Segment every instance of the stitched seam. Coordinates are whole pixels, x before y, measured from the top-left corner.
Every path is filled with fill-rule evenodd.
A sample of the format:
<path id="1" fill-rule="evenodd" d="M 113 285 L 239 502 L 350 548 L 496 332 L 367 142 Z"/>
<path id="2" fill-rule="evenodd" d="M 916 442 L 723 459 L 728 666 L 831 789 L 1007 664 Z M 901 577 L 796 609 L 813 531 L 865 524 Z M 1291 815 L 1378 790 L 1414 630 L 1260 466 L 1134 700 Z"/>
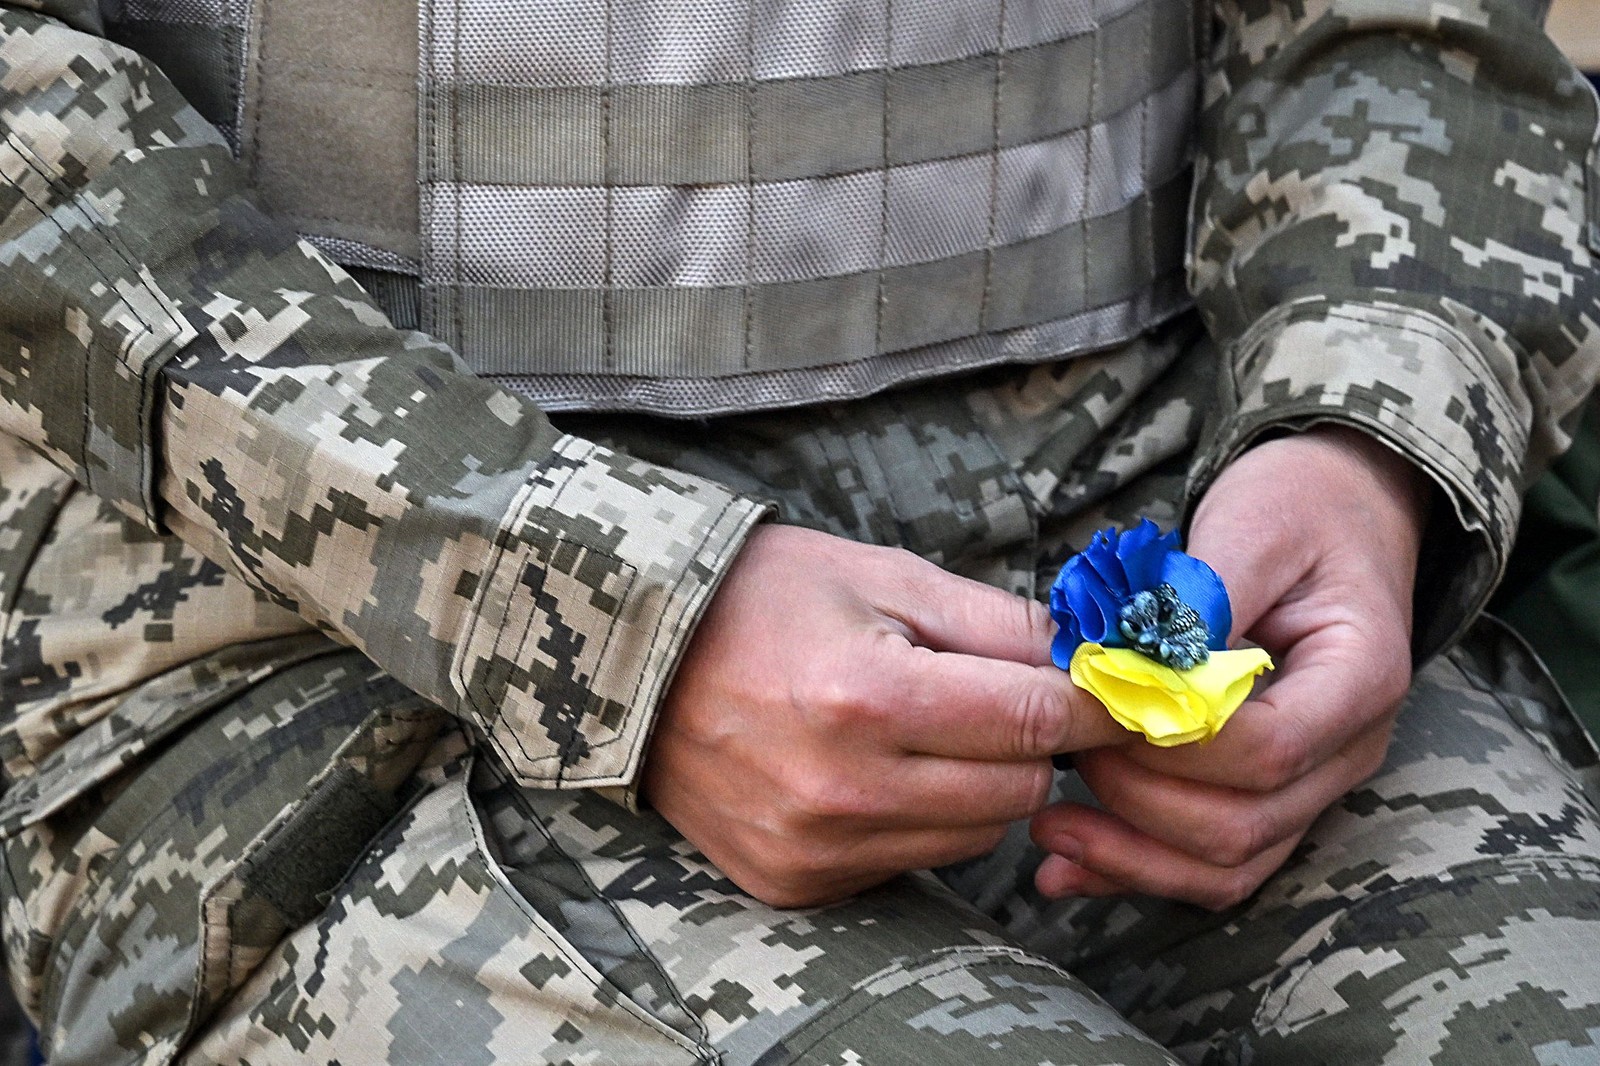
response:
<path id="1" fill-rule="evenodd" d="M 63 510 L 78 490 L 77 482 L 69 480 L 62 489 L 45 523 L 40 527 L 43 533 L 35 542 L 28 556 L 15 571 L 15 582 L 12 593 L 0 607 L 0 634 L 10 636 L 13 631 L 13 622 L 17 621 L 16 614 L 17 600 L 45 545 L 50 538 L 48 531 L 53 530 Z M 26 744 L 19 741 L 15 758 L 36 774 L 41 767 L 28 753 Z M 0 798 L 8 793 L 17 783 L 12 781 L 9 788 L 0 788 Z"/>
<path id="2" fill-rule="evenodd" d="M 519 772 L 519 779 L 568 784 L 616 776 L 606 771 L 587 774 L 572 772 L 580 764 L 564 765 L 561 754 L 532 757 L 523 745 L 521 737 L 515 729 L 500 729 L 504 710 L 497 709 L 491 717 L 473 697 L 473 708 L 495 726 L 485 730 L 501 753 L 509 759 L 511 752 L 497 734 L 508 733 L 527 770 Z M 591 753 L 596 753 L 627 737 L 634 741 L 627 755 L 630 762 L 642 737 L 630 735 L 630 728 L 640 709 L 640 699 L 647 675 L 659 682 L 664 670 L 641 672 L 628 699 L 625 712 L 613 737 L 589 745 Z M 657 614 L 648 642 L 652 653 L 659 647 L 661 630 L 670 623 L 676 625 L 690 605 L 680 594 L 690 575 L 691 563 L 666 590 L 667 607 Z M 639 573 L 638 569 L 612 553 L 551 533 L 552 539 L 614 560 L 632 572 L 627 586 L 619 598 L 627 601 Z M 730 496 L 696 544 L 693 557 L 696 561 L 738 500 Z M 533 611 L 517 645 L 517 661 L 523 662 L 525 649 L 542 616 Z M 613 614 L 602 641 L 600 656 L 604 656 L 621 624 L 620 614 Z M 584 711 L 577 724 L 592 718 L 592 710 L 602 698 L 590 688 Z M 547 507 L 555 508 L 571 477 L 558 488 Z M 556 760 L 557 770 L 553 776 L 535 769 Z M 543 530 L 543 524 L 530 523 Z"/>
<path id="3" fill-rule="evenodd" d="M 70 244 L 95 271 L 120 306 L 144 328 L 116 356 L 118 362 L 132 370 L 122 353 L 147 333 L 153 333 L 155 329 L 126 299 L 116 294 L 115 282 L 101 267 L 98 261 L 81 243 L 76 232 L 67 230 L 53 217 L 54 212 L 38 202 L 22 187 L 6 178 L 7 184 L 18 191 L 40 214 L 42 218 L 56 228 L 65 243 Z M 88 231 L 99 237 L 123 264 L 137 274 L 137 268 L 110 239 L 100 220 L 89 211 L 79 195 L 57 183 L 36 161 L 31 150 L 13 134 L 7 132 L 6 139 L 19 153 L 24 163 L 43 181 L 67 198 L 56 208 L 74 211 L 88 224 Z M 165 301 L 140 280 L 139 285 L 164 305 Z"/>
<path id="4" fill-rule="evenodd" d="M 662 1033 L 703 1060 L 703 1050 L 688 1043 L 689 1038 L 655 1017 L 638 1004 L 623 990 L 608 978 L 550 925 L 543 915 L 516 890 L 508 889 L 504 873 L 491 856 L 486 837 L 473 797 L 463 778 L 448 786 L 458 788 L 462 794 L 462 802 L 451 805 L 452 813 L 466 833 L 472 855 L 492 871 L 491 878 L 496 886 L 578 973 L 595 984 L 604 984 L 616 991 L 616 1002 L 623 1005 L 625 1011 L 654 1031 Z M 470 762 L 466 774 L 470 776 Z"/>
<path id="5" fill-rule="evenodd" d="M 261 154 L 259 137 L 263 116 L 267 108 L 269 95 L 263 75 L 263 69 L 269 61 L 270 54 L 275 50 L 272 46 L 272 34 L 269 30 L 269 24 L 272 20 L 275 0 L 259 0 L 261 13 L 260 33 L 258 38 L 259 58 L 252 71 L 253 88 L 258 102 L 248 135 L 249 150 L 247 154 L 250 161 L 249 179 L 252 186 L 259 184 Z"/>
<path id="6" fill-rule="evenodd" d="M 1077 126 L 1047 132 L 1003 146 L 1005 151 L 1036 146 L 1069 138 L 1109 124 L 1142 104 L 1140 99 L 1102 118 Z M 801 182 L 879 174 L 885 169 L 880 165 L 830 170 L 798 177 L 764 179 L 756 184 L 769 185 L 787 185 Z M 901 171 L 940 162 L 962 162 L 988 157 L 993 149 L 985 148 L 974 151 L 915 157 L 887 168 L 892 171 Z M 528 183 L 475 179 L 462 183 L 485 188 L 528 188 Z M 659 184 L 681 184 L 676 182 L 627 181 L 615 180 L 616 187 L 656 188 Z M 572 184 L 560 181 L 541 181 L 533 184 L 558 188 L 603 188 L 591 183 Z M 475 87 L 519 89 L 532 88 L 527 85 L 468 82 L 462 84 Z M 1158 95 L 1186 76 L 1187 72 L 1181 72 L 1166 82 L 1151 89 L 1151 95 Z M 1181 162 L 1163 181 L 1183 174 L 1188 168 L 1187 163 Z M 1006 56 L 1013 57 L 1020 53 L 1013 49 Z"/>
<path id="7" fill-rule="evenodd" d="M 997 35 L 991 108 L 991 134 L 989 212 L 985 250 L 984 279 L 980 299 L 978 323 L 980 333 L 988 330 L 990 303 L 993 285 L 993 271 L 997 229 L 999 168 L 1001 145 L 1002 84 L 1005 75 L 1007 0 L 999 0 Z"/>
<path id="8" fill-rule="evenodd" d="M 1429 321 L 1430 316 L 1402 305 L 1394 305 L 1400 312 L 1409 316 L 1413 313 L 1423 321 L 1377 322 L 1334 306 L 1325 306 L 1323 313 L 1325 318 L 1366 326 L 1376 325 L 1426 338 L 1445 350 L 1471 380 L 1481 380 L 1482 363 L 1478 360 L 1469 361 L 1462 349 L 1476 353 L 1471 345 L 1461 339 L 1447 324 Z M 1388 411 L 1439 449 L 1441 466 L 1452 466 L 1465 477 L 1465 484 L 1472 485 L 1472 477 L 1464 464 L 1446 445 L 1405 413 L 1405 409 L 1384 400 L 1378 408 Z M 1527 445 L 1526 434 L 1521 431 L 1505 400 L 1497 389 L 1486 392 L 1490 403 L 1497 409 L 1495 429 L 1501 442 L 1516 445 L 1519 451 Z M 1290 310 L 1320 302 L 1310 300 L 1285 306 L 1284 311 L 1259 324 L 1259 332 L 1263 334 L 1288 319 Z M 1286 406 L 1275 410 L 1331 410 L 1336 408 L 1319 401 L 1316 405 L 1300 404 Z M 1252 353 L 1260 348 L 1261 338 L 1248 336 L 1240 342 L 1240 350 Z M 1507 520 L 1499 499 L 1490 501 L 1496 517 Z M 1513 435 L 1507 438 L 1503 431 L 1509 428 Z M 1229 363 L 1237 364 L 1243 360 L 1236 358 Z"/>
<path id="9" fill-rule="evenodd" d="M 747 194 L 744 302 L 744 335 L 743 368 L 748 371 L 752 362 L 754 317 L 756 186 L 754 148 L 756 133 L 756 88 L 754 47 L 755 41 L 755 13 L 753 5 L 746 5 L 746 79 L 745 102 L 746 119 L 745 152 Z"/>
<path id="10" fill-rule="evenodd" d="M 40 214 L 42 219 L 55 227 L 65 244 L 73 248 L 103 281 L 117 303 L 141 328 L 114 355 L 115 360 L 129 370 L 133 369 L 125 356 L 144 336 L 155 334 L 155 329 L 117 290 L 116 286 L 97 261 L 78 240 L 76 234 L 69 231 L 22 187 L 9 179 L 4 179 Z M 66 197 L 58 207 L 79 213 L 89 225 L 89 231 L 99 236 L 113 254 L 138 277 L 138 273 L 119 246 L 110 239 L 100 220 L 90 212 L 79 195 L 55 182 L 36 159 L 30 147 L 9 131 L 5 136 L 24 164 L 49 187 Z M 83 402 L 80 408 L 80 428 L 84 451 L 80 459 L 86 480 L 97 482 L 90 474 L 89 458 L 90 422 L 90 373 L 93 361 L 86 355 L 83 368 Z M 137 375 L 141 383 L 136 412 L 141 435 L 147 420 L 150 388 L 147 379 L 152 368 L 148 364 L 144 372 Z M 139 485 L 139 501 L 144 512 L 153 515 L 153 503 L 142 476 Z M 141 279 L 138 284 L 153 296 L 159 306 L 166 306 L 165 298 L 151 291 Z M 139 450 L 141 469 L 149 463 L 148 450 L 141 446 Z M 173 320 L 178 336 L 182 326 Z M 169 337 L 162 343 L 169 343 L 175 338 Z"/>
<path id="11" fill-rule="evenodd" d="M 1090 55 L 1090 71 L 1088 95 L 1086 103 L 1087 114 L 1092 118 L 1095 112 L 1100 76 L 1100 58 L 1103 40 L 1103 28 L 1097 21 L 1093 33 L 1093 39 Z M 1084 160 L 1081 184 L 1086 205 L 1089 191 L 1095 142 L 1093 130 L 1097 124 L 1090 124 L 1084 137 Z M 1089 290 L 1089 242 L 1087 217 L 1077 222 L 1083 235 L 1079 267 L 1081 285 L 1079 290 L 1087 294 Z"/>
<path id="12" fill-rule="evenodd" d="M 55 975 L 58 968 L 53 964 L 56 952 L 83 924 L 100 917 L 107 892 L 115 892 L 124 878 L 112 875 L 123 871 L 131 860 L 127 851 L 127 843 L 148 836 L 181 814 L 177 808 L 169 805 L 159 808 L 136 826 L 129 829 L 124 840 L 117 844 L 104 866 L 94 877 L 94 885 L 79 896 L 79 906 L 75 907 L 57 933 L 44 988 L 45 1003 L 55 999 Z M 310 720 L 310 716 L 296 716 L 285 721 L 281 727 L 285 739 L 295 739 L 316 728 L 317 723 Z M 221 776 L 223 781 L 230 781 L 243 771 L 242 759 L 230 755 L 230 771 Z M 300 727 L 299 734 L 293 730 L 297 723 Z"/>
<path id="13" fill-rule="evenodd" d="M 591 547 L 557 534 L 553 538 L 556 544 L 570 545 L 588 553 L 609 559 L 621 570 L 626 571 L 626 580 L 618 598 L 625 602 L 631 595 L 638 578 L 638 569 L 612 553 Z M 598 706 L 604 702 L 593 686 L 595 678 L 591 676 L 590 683 L 584 687 L 585 697 L 584 705 L 572 726 L 574 738 L 590 744 L 584 726 L 595 718 Z M 536 630 L 541 631 L 545 628 L 539 624 L 543 619 L 539 612 L 533 610 L 518 644 L 516 662 L 528 662 L 527 647 Z M 613 614 L 606 629 L 595 657 L 597 663 L 604 664 L 614 637 L 621 625 L 620 616 Z M 568 779 L 567 750 L 555 753 L 556 767 L 554 781 L 558 786 Z M 525 762 L 533 766 L 548 759 L 531 758 L 523 747 L 519 732 L 511 731 Z M 598 746 L 589 744 L 592 751 Z"/>
<path id="14" fill-rule="evenodd" d="M 413 78 L 402 71 L 356 66 L 345 66 L 335 69 L 330 69 L 319 63 L 290 59 L 278 59 L 277 66 L 283 69 L 308 71 L 307 81 L 326 81 L 342 85 L 354 85 L 365 88 L 383 88 L 375 83 L 353 82 L 344 76 L 350 74 L 368 75 L 377 78 L 389 78 L 399 84 L 391 91 L 400 92 L 409 91 Z"/>
<path id="15" fill-rule="evenodd" d="M 1154 272 L 1156 261 L 1154 195 L 1150 172 L 1150 134 L 1151 114 L 1155 93 L 1146 93 L 1140 101 L 1140 183 L 1142 190 L 1139 197 L 1145 208 L 1144 242 L 1149 272 Z M 1154 7 L 1149 4 L 1140 4 L 1141 8 L 1149 13 L 1149 28 L 1143 43 L 1143 67 L 1148 70 L 1153 63 L 1156 52 L 1155 40 L 1157 31 L 1158 17 Z"/>
<path id="16" fill-rule="evenodd" d="M 632 764 L 639 749 L 645 739 L 645 730 L 627 730 L 639 706 L 640 688 L 643 682 L 642 676 L 625 715 L 618 736 L 592 746 L 592 750 L 597 751 L 614 743 L 623 737 L 631 737 L 632 743 L 627 753 L 626 764 Z M 697 560 L 729 511 L 733 509 L 736 499 L 730 497 L 697 545 L 694 553 Z M 658 646 L 661 630 L 667 625 L 667 612 L 663 611 L 658 617 L 648 644 L 652 650 Z M 669 602 L 676 603 L 680 600 L 679 593 L 688 576 L 687 569 L 673 585 L 669 594 Z M 680 603 L 673 620 L 674 626 L 692 606 L 699 602 L 697 598 Z M 604 775 L 586 775 L 568 776 L 569 781 L 583 781 Z M 667 671 L 658 669 L 654 673 L 658 687 Z M 659 686 L 651 699 L 652 705 L 660 698 Z"/>
<path id="17" fill-rule="evenodd" d="M 881 141 L 882 169 L 880 188 L 880 216 L 876 280 L 874 352 L 882 352 L 886 293 L 884 275 L 888 257 L 889 195 L 891 171 L 890 143 L 893 114 L 891 88 L 895 68 L 893 50 L 894 0 L 884 0 L 884 37 L 885 65 L 882 74 L 881 98 L 883 113 L 881 125 Z"/>
<path id="18" fill-rule="evenodd" d="M 527 776 L 536 780 L 552 780 L 558 784 L 563 778 L 562 753 L 558 751 L 554 756 L 531 757 L 524 746 L 519 732 L 513 728 L 501 729 L 504 722 L 503 699 L 492 714 L 474 700 L 474 707 L 494 725 L 487 732 L 504 758 L 510 761 L 511 752 L 499 735 L 503 733 L 508 734 L 522 758 L 520 763 L 531 768 L 555 759 L 558 765 L 554 778 L 536 777 L 530 771 Z M 586 551 L 593 551 L 598 555 L 603 555 L 625 565 L 621 559 L 601 549 L 589 547 L 549 529 L 544 523 L 530 520 L 526 524 L 548 535 L 552 547 L 551 556 L 553 561 L 556 545 L 569 544 Z M 517 640 L 517 662 L 525 662 L 523 655 L 526 645 L 537 624 L 544 618 L 536 606 L 529 613 L 529 620 Z M 575 468 L 555 489 L 548 501 L 539 505 L 540 510 L 555 510 L 576 472 Z M 531 547 L 518 555 L 518 575 L 529 566 L 534 553 Z M 620 622 L 618 615 L 612 614 L 602 645 L 609 646 L 610 636 Z M 593 706 L 594 692 L 587 690 L 588 698 L 579 718 L 580 723 Z M 591 445 L 577 461 L 586 463 L 594 454 L 596 447 Z M 548 565 L 541 570 L 540 585 L 542 589 L 550 569 Z M 502 633 L 497 632 L 492 652 L 498 650 Z M 583 733 L 574 723 L 574 728 L 580 737 Z M 507 596 L 508 613 L 512 596 Z M 627 591 L 632 589 L 631 578 Z M 502 617 L 501 630 L 505 625 Z"/>
<path id="19" fill-rule="evenodd" d="M 1404 320 L 1396 326 L 1389 326 L 1400 331 L 1430 338 L 1449 351 L 1459 366 L 1475 379 L 1481 376 L 1473 371 L 1483 369 L 1482 360 L 1470 360 L 1461 349 L 1465 346 L 1475 353 L 1475 349 L 1463 342 L 1453 330 L 1434 328 L 1430 330 Z M 1498 409 L 1497 414 L 1506 424 L 1513 427 L 1517 425 L 1513 411 L 1499 390 L 1495 390 L 1487 396 Z M 1371 321 L 1334 307 L 1328 310 L 1328 318 L 1365 325 L 1373 325 Z M 1526 435 L 1518 433 L 1524 444 L 1526 443 Z"/>
<path id="20" fill-rule="evenodd" d="M 1422 425 L 1410 418 L 1403 408 L 1383 404 L 1378 408 L 1432 445 L 1436 451 L 1428 457 L 1462 480 L 1468 500 L 1476 497 L 1476 492 L 1466 491 L 1472 487 L 1472 472 L 1449 448 Z M 1270 409 L 1271 417 L 1267 419 L 1268 423 L 1309 415 L 1336 415 L 1352 418 L 1352 408 L 1324 401 L 1316 404 L 1299 404 L 1275 406 Z M 1509 524 L 1509 515 L 1501 505 L 1501 500 L 1497 498 L 1488 501 L 1492 517 L 1505 524 Z M 1355 420 L 1380 431 L 1389 428 L 1363 412 L 1363 416 Z M 1234 433 L 1229 450 L 1248 433 L 1241 431 Z M 1262 427 L 1255 425 L 1248 430 L 1252 432 Z M 1267 408 L 1257 408 L 1265 414 Z"/>
<path id="21" fill-rule="evenodd" d="M 434 46 L 434 22 L 437 17 L 436 4 L 445 0 L 418 0 L 418 62 L 417 77 L 419 96 L 418 134 L 419 138 L 420 172 L 417 176 L 419 191 L 418 215 L 419 265 L 419 325 L 431 331 L 438 330 L 439 288 L 428 280 L 437 276 L 436 213 L 434 190 L 437 185 L 437 141 L 439 134 L 437 82 L 431 66 L 438 55 Z"/>
<path id="22" fill-rule="evenodd" d="M 507 792 L 513 804 L 522 811 L 527 822 L 537 828 L 548 844 L 569 866 L 578 876 L 592 897 L 608 909 L 640 954 L 649 960 L 676 1005 L 694 1022 L 701 1045 L 709 1045 L 710 1038 L 701 1016 L 692 1009 L 674 980 L 656 955 L 641 938 L 633 924 L 626 918 L 620 906 L 614 899 L 600 891 L 586 867 L 569 853 L 550 830 L 546 820 L 538 814 L 527 800 L 522 790 L 514 786 Z M 491 772 L 503 777 L 496 769 L 491 767 Z M 633 998 L 619 988 L 625 998 Z"/>
<path id="23" fill-rule="evenodd" d="M 616 367 L 615 246 L 615 183 L 614 78 L 614 0 L 604 0 L 604 48 L 605 82 L 601 89 L 603 206 L 602 322 L 604 346 L 603 366 L 609 370 Z"/>
<path id="24" fill-rule="evenodd" d="M 463 302 L 458 291 L 464 277 L 463 228 L 463 198 L 460 178 L 463 168 L 464 149 L 462 144 L 460 91 L 458 79 L 461 68 L 462 46 L 462 0 L 452 0 L 453 33 L 451 63 L 451 82 L 449 90 L 451 171 L 449 183 L 454 217 L 454 225 L 451 236 L 453 243 L 453 270 L 449 285 L 457 290 L 452 301 L 452 341 L 454 347 L 460 348 L 465 335 Z"/>
<path id="25" fill-rule="evenodd" d="M 238 38 L 228 48 L 226 61 L 234 129 L 237 133 L 243 121 L 246 97 L 243 64 L 249 50 L 252 0 L 240 0 L 240 3 L 228 3 L 235 21 L 223 28 L 234 31 Z M 224 33 L 223 38 L 226 43 L 228 34 Z"/>
<path id="26" fill-rule="evenodd" d="M 1560 771 L 1570 784 L 1582 788 L 1576 779 L 1578 773 L 1595 765 L 1575 766 L 1560 758 L 1552 758 L 1545 744 L 1556 746 L 1555 737 L 1535 735 L 1534 730 L 1523 722 L 1520 715 L 1507 700 L 1506 693 L 1482 680 L 1475 669 L 1470 669 L 1457 659 L 1460 649 L 1454 647 L 1445 656 L 1462 680 L 1480 693 L 1492 699 L 1505 713 L 1505 718 L 1530 740 L 1543 757 Z M 1556 680 L 1545 671 L 1544 680 L 1555 687 L 1562 701 L 1569 704 L 1566 709 L 1571 716 L 1575 714 Z M 1582 731 L 1584 741 L 1592 752 L 1600 756 L 1600 751 L 1586 727 Z M 1521 649 L 1524 653 L 1532 654 L 1522 637 L 1506 625 L 1507 630 L 1523 645 Z"/>
<path id="27" fill-rule="evenodd" d="M 488 640 L 487 654 L 494 655 L 515 594 L 516 582 L 533 548 L 521 543 L 521 530 L 529 526 L 544 527 L 533 522 L 530 517 L 539 477 L 548 470 L 555 459 L 568 457 L 565 449 L 574 438 L 565 438 L 531 471 L 508 508 L 502 528 L 496 538 L 484 571 L 482 582 L 469 608 L 471 619 L 453 668 L 464 700 L 476 715 L 486 738 L 500 749 L 503 757 L 509 757 L 510 752 L 502 747 L 494 735 L 500 715 L 498 708 L 492 713 L 485 709 L 474 692 L 468 670 L 468 660 L 488 620 L 485 611 L 485 602 L 509 553 L 516 561 L 515 570 L 508 578 L 504 604 L 493 626 L 494 637 Z M 556 487 L 557 494 L 577 471 L 575 467 L 568 470 L 560 485 Z M 513 541 L 517 550 L 512 553 Z"/>

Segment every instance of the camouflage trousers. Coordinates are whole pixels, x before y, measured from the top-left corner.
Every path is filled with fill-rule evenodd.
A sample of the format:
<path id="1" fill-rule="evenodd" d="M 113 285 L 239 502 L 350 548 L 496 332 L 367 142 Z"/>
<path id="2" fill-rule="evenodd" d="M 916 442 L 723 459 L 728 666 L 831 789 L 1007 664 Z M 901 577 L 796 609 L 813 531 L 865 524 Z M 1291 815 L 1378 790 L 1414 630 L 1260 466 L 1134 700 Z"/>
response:
<path id="1" fill-rule="evenodd" d="M 1029 887 L 1037 859 L 1021 826 L 994 854 L 956 868 L 913 874 L 833 907 L 779 913 L 743 895 L 665 823 L 593 793 L 513 788 L 455 723 L 365 661 L 266 612 L 207 616 L 238 584 L 178 546 L 134 530 L 91 501 L 59 500 L 14 592 L 6 637 L 29 633 L 30 668 L 56 686 L 112 689 L 53 719 L 59 753 L 98 729 L 109 736 L 75 778 L 42 753 L 12 789 L 41 801 L 3 820 L 6 944 L 12 979 L 54 1063 L 724 1063 L 729 1064 L 1600 1063 L 1600 818 L 1590 800 L 1597 758 L 1550 683 L 1514 638 L 1487 624 L 1418 674 L 1384 769 L 1323 816 L 1289 862 L 1251 901 L 1223 914 L 1151 899 L 1043 901 Z M 1030 593 L 1096 525 L 1145 513 L 1172 522 L 1209 370 L 1181 328 L 1100 359 L 906 391 L 849 407 L 666 427 L 590 416 L 571 428 L 778 499 L 786 519 L 877 542 L 903 544 L 957 571 Z M 184 646 L 204 663 L 187 706 L 169 683 Z"/>

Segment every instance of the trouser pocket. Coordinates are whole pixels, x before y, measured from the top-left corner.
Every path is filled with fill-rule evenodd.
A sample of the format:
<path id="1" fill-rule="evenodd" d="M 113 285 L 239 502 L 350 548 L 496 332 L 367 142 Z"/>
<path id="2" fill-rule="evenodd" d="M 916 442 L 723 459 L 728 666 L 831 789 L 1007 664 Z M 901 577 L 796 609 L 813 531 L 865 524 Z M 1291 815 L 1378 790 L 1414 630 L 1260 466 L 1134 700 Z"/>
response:
<path id="1" fill-rule="evenodd" d="M 360 655 L 348 653 L 306 663 L 278 675 L 218 710 L 99 790 L 8 840 L 5 855 L 13 896 L 7 909 L 11 956 L 36 1017 L 49 1061 L 58 1066 L 168 1063 L 199 1026 L 246 978 L 283 934 L 315 913 L 344 874 L 409 797 L 414 769 L 444 725 L 445 714 L 381 675 Z"/>
<path id="2" fill-rule="evenodd" d="M 510 876 L 464 763 L 456 763 L 374 841 L 316 917 L 287 936 L 248 985 L 212 1017 L 184 1060 L 188 1064 L 249 1061 L 258 1066 L 286 1066 L 306 1062 L 388 1062 L 419 1066 L 509 1062 L 593 1062 L 616 1066 L 689 1066 L 717 1061 L 690 1021 L 685 1032 L 640 995 L 636 969 L 649 963 L 624 929 L 597 933 L 594 900 L 561 877 L 533 891 Z M 553 911 L 547 905 L 555 894 L 566 903 Z"/>

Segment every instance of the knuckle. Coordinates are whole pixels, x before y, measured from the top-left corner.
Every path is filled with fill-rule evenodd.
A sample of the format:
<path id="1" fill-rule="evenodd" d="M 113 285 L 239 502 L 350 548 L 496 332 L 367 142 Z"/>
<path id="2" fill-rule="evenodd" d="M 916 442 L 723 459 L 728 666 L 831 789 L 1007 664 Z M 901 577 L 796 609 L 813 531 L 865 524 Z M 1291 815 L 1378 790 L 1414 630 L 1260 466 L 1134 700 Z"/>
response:
<path id="1" fill-rule="evenodd" d="M 1251 813 L 1222 821 L 1218 826 L 1208 857 L 1214 862 L 1228 868 L 1234 868 L 1244 865 L 1261 853 L 1271 842 L 1271 833 L 1262 815 Z"/>
<path id="2" fill-rule="evenodd" d="M 1256 790 L 1270 792 L 1279 790 L 1298 779 L 1304 774 L 1311 755 L 1311 744 L 1299 719 L 1286 715 L 1276 728 L 1269 733 L 1269 739 L 1258 751 L 1256 757 L 1247 774 L 1250 786 Z"/>
<path id="3" fill-rule="evenodd" d="M 806 771 L 795 774 L 789 785 L 790 822 L 798 823 L 798 828 L 808 828 L 816 823 L 844 815 L 843 805 L 836 783 L 829 775 L 814 771 Z"/>
<path id="4" fill-rule="evenodd" d="M 762 855 L 759 862 L 751 864 L 738 873 L 730 873 L 730 877 L 746 892 L 772 907 L 789 908 L 808 906 L 821 901 L 829 870 L 814 848 L 803 845 L 791 838 L 787 838 Z"/>
<path id="5" fill-rule="evenodd" d="M 891 584 L 903 596 L 914 602 L 926 597 L 927 570 L 932 564 L 907 548 L 883 546 L 876 549 L 880 554 L 877 562 L 880 577 Z"/>
<path id="6" fill-rule="evenodd" d="M 811 905 L 819 901 L 814 889 L 810 889 L 802 880 L 780 875 L 757 877 L 745 882 L 734 877 L 735 882 L 751 896 L 776 909 L 792 909 Z"/>
<path id="7" fill-rule="evenodd" d="M 810 718 L 822 729 L 829 732 L 854 727 L 867 713 L 869 703 L 860 680 L 839 672 L 819 672 L 807 678 L 799 684 L 796 700 Z"/>
<path id="8" fill-rule="evenodd" d="M 994 627 L 1002 633 L 1009 643 L 1021 647 L 1047 648 L 1054 628 L 1048 608 L 1044 602 L 1022 598 L 994 588 L 979 586 L 978 595 L 971 606 L 983 616 L 973 619 L 973 624 Z"/>
<path id="9" fill-rule="evenodd" d="M 1059 702 L 1049 688 L 1042 685 L 1030 685 L 1020 693 L 1014 704 L 1011 724 L 1013 755 L 1019 758 L 1038 758 L 1070 745 L 1064 743 Z"/>
<path id="10" fill-rule="evenodd" d="M 1025 606 L 1024 621 L 1025 630 L 1024 634 L 1029 640 L 1043 645 L 1047 643 L 1051 636 L 1055 627 L 1048 607 L 1044 602 L 1030 599 L 1021 601 Z"/>

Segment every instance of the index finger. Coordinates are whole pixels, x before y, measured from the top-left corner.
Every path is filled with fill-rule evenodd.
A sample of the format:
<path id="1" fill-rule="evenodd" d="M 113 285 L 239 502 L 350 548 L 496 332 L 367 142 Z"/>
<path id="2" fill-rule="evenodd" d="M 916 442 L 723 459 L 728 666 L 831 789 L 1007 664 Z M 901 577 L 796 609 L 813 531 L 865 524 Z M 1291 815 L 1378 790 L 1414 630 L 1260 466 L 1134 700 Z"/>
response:
<path id="1" fill-rule="evenodd" d="M 1335 634 L 1322 633 L 1304 640 L 1285 657 L 1276 680 L 1244 703 L 1212 742 L 1162 749 L 1147 745 L 1130 747 L 1129 755 L 1151 769 L 1189 779 L 1257 791 L 1276 791 L 1299 779 L 1340 752 L 1381 718 L 1391 714 L 1405 693 L 1405 684 L 1398 674 L 1391 681 L 1379 654 L 1363 655 L 1360 641 L 1340 641 Z"/>
<path id="2" fill-rule="evenodd" d="M 1077 687 L 1066 673 L 1053 666 L 1039 666 L 913 647 L 909 667 L 899 678 L 885 677 L 886 697 L 903 713 L 894 715 L 890 739 L 911 753 L 996 761 L 1021 761 L 1127 741 L 1134 735 L 1115 722 L 1097 699 Z"/>

